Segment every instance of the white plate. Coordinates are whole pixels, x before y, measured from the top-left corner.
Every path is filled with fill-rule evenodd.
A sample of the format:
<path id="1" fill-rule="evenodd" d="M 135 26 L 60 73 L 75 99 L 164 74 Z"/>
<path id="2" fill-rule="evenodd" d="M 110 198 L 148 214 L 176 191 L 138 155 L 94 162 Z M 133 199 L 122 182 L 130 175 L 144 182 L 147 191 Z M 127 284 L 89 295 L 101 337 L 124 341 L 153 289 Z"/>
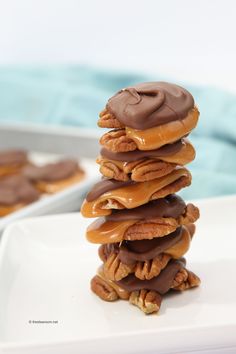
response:
<path id="1" fill-rule="evenodd" d="M 97 255 L 97 246 L 89 244 L 84 238 L 85 228 L 91 221 L 83 219 L 79 214 L 50 216 L 20 221 L 8 227 L 3 236 L 0 258 L 0 350 L 9 353 L 49 354 L 92 353 L 188 353 L 198 351 L 206 353 L 236 353 L 236 258 L 235 254 L 236 244 L 235 230 L 236 226 L 236 196 L 199 201 L 198 205 L 201 210 L 201 218 L 198 224 L 198 229 L 187 257 L 188 267 L 201 277 L 203 283 L 199 288 L 165 297 L 159 315 L 146 316 L 139 310 L 125 301 L 119 301 L 115 303 L 107 303 L 102 301 L 89 291 L 89 282 L 100 262 Z M 58 323 L 29 323 L 29 321 L 58 321 Z"/>
<path id="2" fill-rule="evenodd" d="M 82 200 L 88 189 L 92 185 L 98 180 L 99 176 L 97 164 L 95 163 L 93 159 L 82 158 L 78 161 L 86 174 L 85 178 L 79 182 L 59 192 L 52 195 L 45 195 L 35 202 L 4 217 L 0 217 L 0 234 L 5 227 L 14 221 L 28 217 L 67 212 L 71 212 L 79 209 Z M 60 155 L 33 152 L 29 154 L 30 159 L 34 164 L 40 165 L 57 161 L 64 157 Z"/>

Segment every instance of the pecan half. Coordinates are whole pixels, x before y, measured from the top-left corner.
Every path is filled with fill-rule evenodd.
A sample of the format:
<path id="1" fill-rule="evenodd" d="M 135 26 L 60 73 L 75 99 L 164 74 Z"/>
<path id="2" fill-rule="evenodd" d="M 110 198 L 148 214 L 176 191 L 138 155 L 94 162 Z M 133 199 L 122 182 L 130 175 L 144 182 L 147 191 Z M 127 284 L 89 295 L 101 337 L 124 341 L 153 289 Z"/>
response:
<path id="1" fill-rule="evenodd" d="M 193 287 L 199 286 L 201 282 L 200 278 L 194 273 L 186 269 L 179 271 L 176 276 L 172 287 L 174 290 L 178 290 L 181 291 L 186 290 Z"/>
<path id="2" fill-rule="evenodd" d="M 109 279 L 114 281 L 118 281 L 126 277 L 126 276 L 134 271 L 134 265 L 127 265 L 121 262 L 117 254 L 113 252 L 109 256 L 104 264 L 103 269 L 105 277 Z"/>
<path id="3" fill-rule="evenodd" d="M 170 173 L 176 168 L 176 164 L 161 161 L 157 159 L 144 159 L 132 162 L 120 163 L 115 161 L 111 161 L 102 158 L 98 158 L 96 162 L 100 164 L 100 171 L 105 177 L 109 178 L 113 178 L 120 181 L 126 181 L 130 179 L 137 182 L 148 181 L 156 178 L 161 177 Z"/>
<path id="4" fill-rule="evenodd" d="M 104 128 L 124 128 L 124 125 L 121 123 L 119 121 L 116 117 L 105 108 L 99 115 L 98 126 Z"/>
<path id="5" fill-rule="evenodd" d="M 145 314 L 157 313 L 159 311 L 161 304 L 162 298 L 158 292 L 145 290 L 143 289 L 144 290 L 136 291 L 132 292 L 130 296 L 129 301 L 131 304 L 135 305 L 141 309 Z"/>
<path id="6" fill-rule="evenodd" d="M 161 237 L 166 235 L 176 230 L 176 228 L 182 225 L 190 225 L 188 230 L 190 233 L 191 238 L 195 230 L 195 225 L 191 224 L 199 218 L 199 209 L 192 204 L 187 204 L 184 214 L 176 219 L 172 218 L 158 218 L 142 220 L 134 224 L 127 229 L 123 237 L 124 240 L 132 240 L 151 239 L 155 237 Z"/>
<path id="7" fill-rule="evenodd" d="M 164 176 L 170 173 L 175 169 L 176 165 L 174 164 L 169 163 L 160 161 L 153 159 L 147 159 L 147 160 L 135 166 L 131 171 L 131 179 L 138 182 L 153 180 L 153 179 Z"/>
<path id="8" fill-rule="evenodd" d="M 177 180 L 170 184 L 158 191 L 153 194 L 151 199 L 153 200 L 156 199 L 163 198 L 168 195 L 171 194 L 173 194 L 177 192 L 183 188 L 189 186 L 191 183 L 191 176 L 190 174 L 187 176 L 183 176 L 181 177 Z"/>
<path id="9" fill-rule="evenodd" d="M 161 237 L 166 235 L 174 231 L 175 231 L 178 226 L 178 223 L 176 219 L 172 218 L 154 218 L 156 219 L 143 220 L 136 223 L 128 228 L 124 234 L 123 239 L 131 241 L 134 240 L 151 239 L 155 237 Z"/>
<path id="10" fill-rule="evenodd" d="M 154 259 L 143 262 L 136 262 L 136 263 L 134 271 L 136 277 L 142 280 L 149 280 L 159 275 L 162 269 L 164 269 L 171 258 L 170 256 L 164 253 L 163 253 L 154 258 Z"/>
<path id="11" fill-rule="evenodd" d="M 154 258 L 154 259 L 143 262 L 139 261 L 133 263 L 133 264 L 129 265 L 122 263 L 118 256 L 116 252 L 112 252 L 107 256 L 104 255 L 104 248 L 102 244 L 99 249 L 99 255 L 104 263 L 103 269 L 104 275 L 108 280 L 118 281 L 124 278 L 131 273 L 135 273 L 136 277 L 142 280 L 148 280 L 156 276 L 158 276 L 161 271 L 167 264 L 171 258 L 171 256 L 167 254 L 163 253 Z"/>
<path id="12" fill-rule="evenodd" d="M 97 161 L 100 165 L 100 169 L 99 170 L 102 175 L 108 178 L 112 178 L 119 181 L 128 181 L 130 178 L 130 176 L 121 169 L 118 165 L 111 161 L 100 159 L 98 157 Z"/>
<path id="13" fill-rule="evenodd" d="M 91 281 L 91 290 L 102 299 L 109 302 L 114 301 L 118 299 L 118 296 L 115 290 L 103 279 L 99 276 L 97 275 L 93 277 Z"/>
<path id="14" fill-rule="evenodd" d="M 131 139 L 126 136 L 126 134 L 125 129 L 119 129 L 117 130 L 113 130 L 106 133 L 102 136 L 100 140 L 100 144 L 105 146 L 108 150 L 110 150 L 114 152 L 123 152 L 132 151 L 137 149 L 137 146 L 135 142 Z"/>
<path id="15" fill-rule="evenodd" d="M 185 211 L 185 213 L 178 218 L 178 220 L 179 224 L 184 225 L 192 224 L 200 217 L 200 213 L 198 208 L 194 205 L 192 203 L 188 203 L 186 208 Z M 193 229 L 192 232 L 193 233 L 194 233 Z"/>

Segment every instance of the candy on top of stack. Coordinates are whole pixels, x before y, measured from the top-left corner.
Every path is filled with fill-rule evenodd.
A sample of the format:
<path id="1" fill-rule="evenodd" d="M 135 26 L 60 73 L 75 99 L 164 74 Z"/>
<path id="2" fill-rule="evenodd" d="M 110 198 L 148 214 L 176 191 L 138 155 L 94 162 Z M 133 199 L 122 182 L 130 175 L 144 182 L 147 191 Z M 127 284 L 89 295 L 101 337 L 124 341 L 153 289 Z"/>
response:
<path id="1" fill-rule="evenodd" d="M 195 230 L 195 222 L 199 217 L 199 209 L 191 203 L 187 204 L 175 193 L 191 184 L 191 174 L 184 166 L 195 158 L 195 149 L 186 137 L 197 124 L 199 112 L 190 93 L 181 87 L 166 82 L 150 82 L 123 89 L 109 99 L 105 109 L 101 112 L 98 124 L 101 127 L 114 129 L 100 137 L 102 148 L 97 161 L 100 166 L 100 171 L 103 176 L 101 182 L 97 183 L 88 194 L 82 206 L 81 212 L 86 217 L 99 217 L 87 228 L 87 239 L 91 242 L 100 244 L 99 255 L 103 263 L 97 274 L 91 281 L 91 290 L 104 300 L 109 301 L 124 299 L 137 306 L 146 314 L 159 311 L 163 295 L 171 290 L 184 290 L 199 285 L 200 279 L 186 268 L 186 261 L 183 257 L 188 250 Z"/>

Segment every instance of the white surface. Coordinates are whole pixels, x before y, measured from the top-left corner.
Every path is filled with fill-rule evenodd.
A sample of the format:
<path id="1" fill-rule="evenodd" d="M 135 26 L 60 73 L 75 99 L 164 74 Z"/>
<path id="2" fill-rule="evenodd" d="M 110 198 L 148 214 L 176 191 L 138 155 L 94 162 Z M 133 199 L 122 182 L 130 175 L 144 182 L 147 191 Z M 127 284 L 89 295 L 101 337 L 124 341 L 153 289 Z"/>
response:
<path id="1" fill-rule="evenodd" d="M 211 83 L 232 90 L 236 92 L 236 73 L 235 69 L 236 55 L 235 37 L 236 29 L 235 15 L 236 11 L 236 2 L 232 0 L 149 0 L 145 2 L 138 0 L 121 0 L 117 2 L 106 0 L 95 1 L 91 0 L 82 1 L 74 0 L 43 0 L 39 1 L 25 0 L 10 0 L 1 2 L 0 23 L 0 63 L 68 63 L 68 62 L 97 65 L 107 68 L 115 68 L 156 73 L 182 81 L 197 82 L 205 84 Z"/>
<path id="2" fill-rule="evenodd" d="M 50 195 L 44 195 L 38 200 L 18 210 L 4 217 L 0 217 L 0 234 L 6 226 L 15 221 L 23 218 L 50 214 L 70 212 L 78 210 L 81 204 L 83 198 L 90 186 L 99 178 L 98 169 L 96 163 L 91 159 L 81 158 L 79 163 L 84 170 L 86 174 L 84 179 L 77 183 L 68 187 L 61 191 L 57 193 Z M 34 163 L 39 165 L 47 163 L 51 163 L 63 158 L 61 155 L 48 154 L 44 153 L 35 153 L 37 152 L 29 154 L 30 160 Z"/>
<path id="3" fill-rule="evenodd" d="M 108 303 L 102 301 L 89 291 L 89 281 L 96 271 L 99 261 L 97 254 L 97 246 L 87 243 L 84 236 L 85 228 L 91 221 L 83 219 L 79 214 L 42 217 L 38 219 L 22 220 L 9 227 L 3 235 L 0 258 L 0 348 L 2 352 L 22 354 L 27 353 L 33 354 L 110 353 L 188 353 L 200 350 L 203 353 L 236 353 L 236 278 L 234 274 L 236 267 L 236 258 L 235 254 L 236 240 L 233 230 L 236 226 L 235 214 L 236 196 L 230 197 L 199 201 L 201 216 L 191 249 L 187 256 L 188 266 L 202 278 L 202 284 L 199 288 L 165 297 L 159 315 L 145 316 L 140 310 L 124 301 Z M 29 320 L 56 320 L 59 324 L 29 324 Z"/>

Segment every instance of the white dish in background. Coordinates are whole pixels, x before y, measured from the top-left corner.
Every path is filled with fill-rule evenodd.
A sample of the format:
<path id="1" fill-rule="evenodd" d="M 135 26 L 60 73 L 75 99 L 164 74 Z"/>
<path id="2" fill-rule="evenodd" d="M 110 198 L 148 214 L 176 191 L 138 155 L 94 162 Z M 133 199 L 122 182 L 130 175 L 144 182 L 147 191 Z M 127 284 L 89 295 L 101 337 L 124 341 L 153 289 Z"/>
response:
<path id="1" fill-rule="evenodd" d="M 235 213 L 236 207 L 236 196 L 198 201 L 198 205 L 201 211 L 201 218 L 190 250 L 187 255 L 187 266 L 201 277 L 203 283 L 199 288 L 165 297 L 159 315 L 145 316 L 140 310 L 125 301 L 110 303 L 104 302 L 91 293 L 89 287 L 90 278 L 94 275 L 100 262 L 97 253 L 97 246 L 85 241 L 85 227 L 92 221 L 83 219 L 80 214 L 73 214 L 44 217 L 19 221 L 5 230 L 2 241 L 0 257 L 0 350 L 4 353 L 30 354 L 143 353 L 236 353 L 236 279 L 235 275 L 236 263 Z M 59 321 L 55 324 L 30 324 L 29 320 Z"/>
<path id="2" fill-rule="evenodd" d="M 28 217 L 44 215 L 70 212 L 78 210 L 85 195 L 90 186 L 94 184 L 98 180 L 99 176 L 97 165 L 93 159 L 85 158 L 81 158 L 79 161 L 80 165 L 84 170 L 86 174 L 84 179 L 77 183 L 68 187 L 61 191 L 51 195 L 44 195 L 38 200 L 4 217 L 0 217 L 0 234 L 6 226 L 16 220 Z M 29 155 L 30 160 L 37 165 L 41 165 L 57 161 L 66 157 L 65 156 L 54 154 L 31 152 Z"/>

